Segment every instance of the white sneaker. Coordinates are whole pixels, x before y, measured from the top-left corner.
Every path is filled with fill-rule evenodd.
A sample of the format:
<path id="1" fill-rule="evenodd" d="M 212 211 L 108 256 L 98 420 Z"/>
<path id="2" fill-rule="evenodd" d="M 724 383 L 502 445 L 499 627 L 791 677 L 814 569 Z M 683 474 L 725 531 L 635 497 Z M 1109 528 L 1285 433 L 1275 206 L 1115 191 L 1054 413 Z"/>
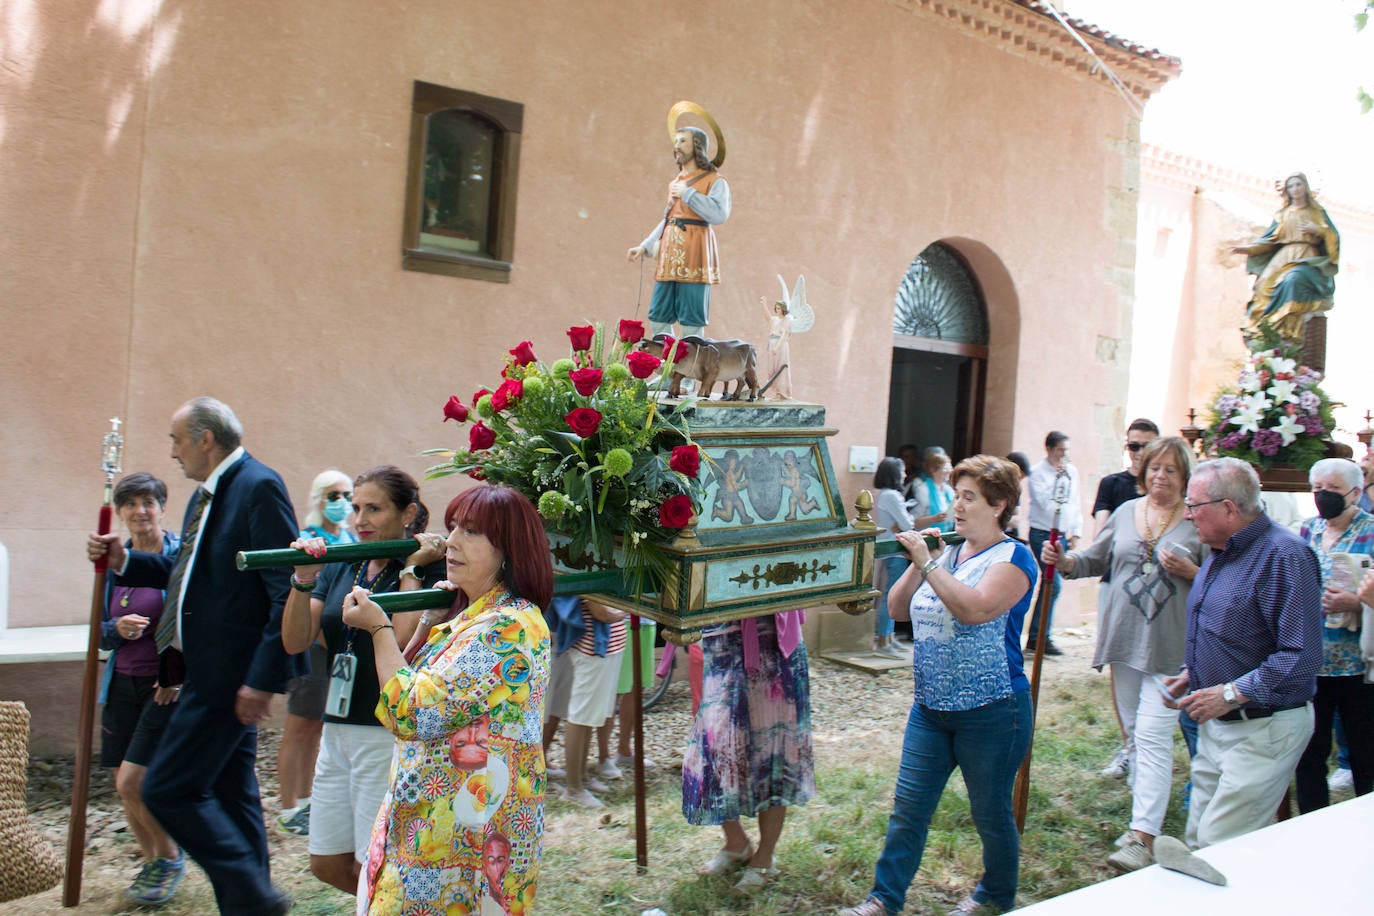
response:
<path id="1" fill-rule="evenodd" d="M 593 773 L 599 778 L 609 780 L 617 780 L 623 778 L 623 773 L 613 760 L 608 758 L 599 762 L 593 769 Z"/>
<path id="2" fill-rule="evenodd" d="M 615 762 L 618 767 L 622 769 L 633 768 L 634 764 L 634 757 L 630 755 L 624 755 L 617 753 L 615 758 Z M 643 758 L 643 767 L 646 771 L 654 769 L 658 766 L 656 762 L 648 758 Z"/>
<path id="3" fill-rule="evenodd" d="M 1154 857 L 1150 850 L 1137 839 L 1107 857 L 1107 863 L 1121 873 L 1125 873 L 1147 867 L 1155 863 Z"/>
<path id="4" fill-rule="evenodd" d="M 887 657 L 906 660 L 910 657 L 910 653 L 894 641 L 884 644 L 876 649 L 876 654 Z"/>
<path id="5" fill-rule="evenodd" d="M 1332 792 L 1353 791 L 1353 775 L 1351 769 L 1341 768 L 1337 768 L 1332 773 L 1328 779 L 1328 789 Z"/>
<path id="6" fill-rule="evenodd" d="M 590 792 L 604 793 L 609 791 L 609 787 L 600 780 L 593 776 L 588 775 L 584 780 L 584 788 Z"/>
<path id="7" fill-rule="evenodd" d="M 1126 748 L 1122 747 L 1118 749 L 1107 766 L 1100 771 L 1100 775 L 1107 778 L 1124 779 L 1129 775 L 1129 755 Z"/>

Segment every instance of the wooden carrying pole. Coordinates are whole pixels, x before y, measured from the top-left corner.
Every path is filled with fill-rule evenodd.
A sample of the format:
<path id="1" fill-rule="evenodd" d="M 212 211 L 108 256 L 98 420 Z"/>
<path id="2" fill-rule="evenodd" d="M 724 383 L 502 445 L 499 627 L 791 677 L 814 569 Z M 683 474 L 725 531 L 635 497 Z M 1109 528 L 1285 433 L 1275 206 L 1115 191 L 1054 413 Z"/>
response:
<path id="1" fill-rule="evenodd" d="M 1035 725 L 1038 711 L 1038 694 L 1043 663 L 1050 627 L 1050 611 L 1053 598 L 1053 590 L 1056 564 L 1049 564 L 1043 567 L 1038 615 L 1039 624 L 1030 680 L 1030 690 L 1032 705 L 1031 735 L 1026 754 L 1018 771 L 1014 788 L 1013 805 L 1018 832 L 1023 833 L 1028 806 L 1030 771 L 1033 749 Z M 1055 494 L 1056 507 L 1048 540 L 1049 545 L 1058 545 L 1060 537 L 1059 525 L 1061 509 L 1068 495 L 1066 487 L 1063 495 Z M 1067 472 L 1061 468 L 1058 477 L 1067 481 Z"/>
<path id="2" fill-rule="evenodd" d="M 99 648 L 104 610 L 108 560 L 103 556 L 94 561 L 94 578 L 92 590 L 88 640 L 80 699 L 77 745 L 73 771 L 71 809 L 69 818 L 62 906 L 70 909 L 79 905 L 80 900 L 93 740 Z M 117 431 L 120 422 L 117 418 L 111 420 L 113 431 L 104 437 L 102 460 L 106 481 L 103 503 L 99 510 L 97 532 L 103 536 L 112 530 L 113 480 L 122 468 L 122 438 Z"/>

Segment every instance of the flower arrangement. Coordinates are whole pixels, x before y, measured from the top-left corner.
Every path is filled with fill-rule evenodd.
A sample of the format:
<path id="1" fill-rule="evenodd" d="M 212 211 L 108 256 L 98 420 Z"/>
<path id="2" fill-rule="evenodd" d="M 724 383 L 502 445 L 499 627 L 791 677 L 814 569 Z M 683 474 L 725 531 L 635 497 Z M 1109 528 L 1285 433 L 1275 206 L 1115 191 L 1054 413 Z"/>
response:
<path id="1" fill-rule="evenodd" d="M 525 340 L 510 351 L 496 389 L 478 388 L 467 406 L 455 395 L 444 406 L 445 421 L 471 422 L 466 449 L 428 451 L 450 459 L 428 471 L 429 478 L 458 473 L 507 485 L 525 494 L 536 506 L 551 532 L 566 535 L 567 543 L 554 551 L 568 566 L 620 566 L 634 594 L 660 591 L 675 569 L 660 545 L 692 522 L 702 501 L 701 454 L 680 411 L 664 412 L 657 401 L 676 361 L 686 354 L 687 343 L 669 340 L 664 349 L 666 361 L 634 347 L 646 333 L 642 321 L 621 320 L 607 353 L 605 330 L 600 324 L 568 328 L 572 354 L 545 366 Z M 650 377 L 662 370 L 651 389 Z"/>
<path id="2" fill-rule="evenodd" d="M 1289 464 L 1304 472 L 1325 455 L 1328 437 L 1335 424 L 1330 400 L 1320 386 L 1322 375 L 1274 348 L 1255 350 L 1241 369 L 1236 386 L 1223 388 L 1213 403 L 1210 424 L 1203 436 L 1209 453 L 1235 457 L 1266 469 L 1278 464 Z"/>

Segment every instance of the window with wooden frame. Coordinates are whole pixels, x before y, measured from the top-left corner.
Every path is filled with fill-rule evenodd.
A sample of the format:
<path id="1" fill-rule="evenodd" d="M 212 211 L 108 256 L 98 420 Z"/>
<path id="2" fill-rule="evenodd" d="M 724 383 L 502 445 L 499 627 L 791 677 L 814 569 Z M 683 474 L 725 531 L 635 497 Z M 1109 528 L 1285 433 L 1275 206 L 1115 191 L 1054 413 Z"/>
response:
<path id="1" fill-rule="evenodd" d="M 513 253 L 515 211 L 523 104 L 418 81 L 414 82 L 402 262 L 405 269 L 499 282 L 509 282 Z"/>

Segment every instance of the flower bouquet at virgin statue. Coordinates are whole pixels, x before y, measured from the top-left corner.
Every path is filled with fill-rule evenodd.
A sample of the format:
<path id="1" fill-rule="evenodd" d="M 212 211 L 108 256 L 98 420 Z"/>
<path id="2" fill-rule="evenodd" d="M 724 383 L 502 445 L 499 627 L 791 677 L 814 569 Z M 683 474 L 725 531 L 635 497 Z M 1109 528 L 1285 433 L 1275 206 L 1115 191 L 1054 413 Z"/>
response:
<path id="1" fill-rule="evenodd" d="M 699 471 L 702 454 L 693 442 L 681 406 L 666 409 L 657 402 L 675 363 L 688 351 L 686 342 L 668 340 L 664 360 L 635 348 L 645 334 L 642 321 L 621 320 L 611 341 L 601 325 L 569 327 L 570 355 L 545 365 L 525 340 L 509 351 L 496 389 L 478 388 L 466 405 L 455 395 L 444 406 L 445 421 L 471 422 L 466 448 L 428 450 L 449 460 L 428 470 L 429 478 L 459 473 L 509 486 L 526 495 L 537 507 L 555 543 L 554 556 L 570 568 L 620 568 L 632 594 L 660 592 L 676 568 L 661 546 L 694 521 L 704 493 Z"/>
<path id="2" fill-rule="evenodd" d="M 1210 426 L 1204 431 L 1204 443 L 1209 454 L 1235 457 L 1264 469 L 1280 465 L 1290 465 L 1304 472 L 1326 454 L 1329 435 L 1335 424 L 1330 400 L 1320 385 L 1322 374 L 1298 363 L 1278 348 L 1254 350 L 1241 369 L 1236 385 L 1221 389 L 1212 405 Z"/>

